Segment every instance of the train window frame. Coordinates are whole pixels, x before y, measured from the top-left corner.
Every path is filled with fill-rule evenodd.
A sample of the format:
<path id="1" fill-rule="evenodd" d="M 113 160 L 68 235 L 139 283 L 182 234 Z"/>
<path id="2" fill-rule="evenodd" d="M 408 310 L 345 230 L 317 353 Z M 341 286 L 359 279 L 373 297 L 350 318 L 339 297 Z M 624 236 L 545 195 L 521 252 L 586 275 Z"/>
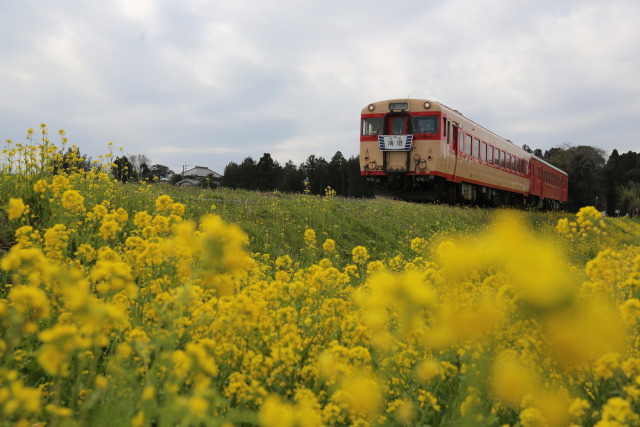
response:
<path id="1" fill-rule="evenodd" d="M 410 119 L 411 129 L 411 133 L 415 135 L 438 135 L 440 131 L 439 126 L 439 121 L 437 116 L 427 116 L 422 115 L 418 116 L 411 116 Z M 416 132 L 416 127 L 421 128 L 417 122 L 425 119 L 430 119 L 431 124 L 433 125 L 435 129 L 431 128 L 432 132 Z"/>
<path id="2" fill-rule="evenodd" d="M 387 131 L 388 135 L 406 135 L 408 130 L 408 116 L 402 115 L 395 115 L 386 117 L 387 127 Z M 402 131 L 399 133 L 395 133 L 393 129 L 396 129 L 396 123 L 398 120 L 402 120 Z M 391 125 L 391 129 L 389 129 L 389 124 Z"/>
<path id="3" fill-rule="evenodd" d="M 500 157 L 501 150 L 497 149 L 495 151 L 496 156 L 494 156 L 494 166 L 498 168 L 500 168 L 500 161 L 501 155 Z"/>
<path id="4" fill-rule="evenodd" d="M 481 142 L 480 155 L 480 159 L 484 162 L 488 161 L 487 160 L 487 143 L 483 141 Z"/>
<path id="5" fill-rule="evenodd" d="M 487 161 L 489 165 L 493 165 L 494 153 L 494 146 L 490 145 L 488 147 L 487 157 Z"/>
<path id="6" fill-rule="evenodd" d="M 384 125 L 384 117 L 366 117 L 361 119 L 361 136 L 370 136 L 381 135 L 383 131 Z M 380 121 L 380 123 L 378 127 L 377 133 L 365 133 L 365 124 L 373 124 L 373 121 Z"/>
<path id="7" fill-rule="evenodd" d="M 480 153 L 480 141 L 479 139 L 474 137 L 473 140 L 473 158 L 475 159 L 479 159 Z"/>
<path id="8" fill-rule="evenodd" d="M 512 169 L 511 164 L 512 166 L 512 156 L 511 154 L 507 154 L 506 169 L 509 171 L 513 170 Z"/>
<path id="9" fill-rule="evenodd" d="M 468 134 L 466 134 L 466 138 L 465 153 L 466 156 L 471 157 L 472 151 L 472 136 Z"/>
<path id="10" fill-rule="evenodd" d="M 464 154 L 464 148 L 465 146 L 464 141 L 465 137 L 464 139 L 465 134 L 463 132 L 459 132 L 458 137 L 458 153 L 465 155 Z"/>

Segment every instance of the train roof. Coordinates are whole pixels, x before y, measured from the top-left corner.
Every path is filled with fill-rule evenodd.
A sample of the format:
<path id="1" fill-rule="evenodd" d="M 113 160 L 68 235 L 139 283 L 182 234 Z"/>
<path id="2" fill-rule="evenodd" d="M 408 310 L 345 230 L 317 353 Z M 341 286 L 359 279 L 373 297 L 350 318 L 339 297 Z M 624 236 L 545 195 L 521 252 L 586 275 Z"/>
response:
<path id="1" fill-rule="evenodd" d="M 425 99 L 399 98 L 378 101 L 371 103 L 362 109 L 362 114 L 388 113 L 394 111 L 406 111 L 410 112 L 425 111 L 444 111 L 449 113 L 458 115 L 479 128 L 489 133 L 518 149 L 523 149 L 515 144 L 510 140 L 501 136 L 472 120 L 459 111 L 437 101 Z M 391 108 L 394 104 L 402 104 L 403 102 L 408 104 L 406 109 L 400 109 L 396 110 Z M 424 107 L 428 103 L 430 107 Z M 373 105 L 373 111 L 371 108 Z"/>
<path id="2" fill-rule="evenodd" d="M 362 114 L 366 114 L 387 113 L 393 111 L 390 107 L 394 104 L 407 103 L 407 108 L 400 111 L 446 111 L 458 115 L 478 127 L 500 139 L 510 144 L 514 147 L 525 152 L 525 150 L 514 143 L 510 140 L 503 137 L 470 119 L 459 111 L 437 101 L 425 99 L 401 98 L 376 101 L 369 104 L 362 109 Z M 559 168 L 532 154 L 528 153 L 533 158 L 551 168 L 568 176 L 566 172 Z M 429 103 L 429 108 L 425 108 L 425 103 Z"/>
<path id="3" fill-rule="evenodd" d="M 567 176 L 568 176 L 567 172 L 566 172 L 559 168 L 551 164 L 544 160 L 539 157 L 532 154 L 532 157 L 536 159 L 538 161 L 555 170 Z"/>

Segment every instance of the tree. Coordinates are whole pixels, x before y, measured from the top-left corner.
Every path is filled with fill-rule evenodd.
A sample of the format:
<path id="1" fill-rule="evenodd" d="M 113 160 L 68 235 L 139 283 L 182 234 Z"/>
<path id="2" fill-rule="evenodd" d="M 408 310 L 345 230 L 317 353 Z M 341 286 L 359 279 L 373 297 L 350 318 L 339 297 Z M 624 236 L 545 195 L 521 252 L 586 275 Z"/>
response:
<path id="1" fill-rule="evenodd" d="M 91 158 L 81 154 L 79 148 L 75 147 L 69 147 L 65 153 L 60 152 L 61 156 L 58 160 L 53 160 L 53 168 L 54 174 L 62 172 L 68 173 L 78 171 L 88 171 L 92 168 Z"/>
<path id="2" fill-rule="evenodd" d="M 338 195 L 345 196 L 347 195 L 347 171 L 346 166 L 347 162 L 341 152 L 337 151 L 332 158 L 328 165 L 329 179 L 329 185 Z"/>
<path id="3" fill-rule="evenodd" d="M 177 183 L 181 181 L 185 178 L 184 175 L 180 174 L 175 174 L 171 176 L 169 180 L 172 185 L 176 185 Z"/>
<path id="4" fill-rule="evenodd" d="M 329 170 L 327 161 L 321 157 L 318 158 L 312 154 L 308 158 L 300 167 L 309 183 L 309 189 L 312 194 L 323 195 L 325 190 L 329 185 Z"/>
<path id="5" fill-rule="evenodd" d="M 257 163 L 250 157 L 246 157 L 241 164 L 238 164 L 231 162 L 226 166 L 223 177 L 221 181 L 221 185 L 233 189 L 238 188 L 252 190 L 256 190 L 258 187 L 257 170 Z"/>
<path id="6" fill-rule="evenodd" d="M 360 167 L 359 156 L 353 156 L 346 161 L 347 179 L 347 196 L 351 197 L 366 198 L 372 198 L 376 196 L 372 186 L 366 180 L 366 178 L 361 175 Z"/>
<path id="7" fill-rule="evenodd" d="M 130 168 L 130 173 L 131 177 L 137 177 L 141 180 L 145 179 L 141 176 L 142 164 L 147 165 L 151 164 L 151 159 L 144 154 L 129 154 L 128 157 Z"/>
<path id="8" fill-rule="evenodd" d="M 131 178 L 131 167 L 128 159 L 125 155 L 121 157 L 117 157 L 114 161 L 111 171 L 112 175 L 118 180 L 122 182 L 128 182 Z"/>
<path id="9" fill-rule="evenodd" d="M 276 189 L 279 183 L 282 170 L 277 161 L 273 160 L 269 153 L 264 153 L 257 163 L 255 175 L 257 189 L 261 191 L 267 191 Z"/>
<path id="10" fill-rule="evenodd" d="M 174 173 L 169 167 L 162 165 L 157 164 L 150 167 L 149 172 L 152 177 L 156 177 L 161 180 L 166 180 L 171 178 L 174 174 Z"/>
<path id="11" fill-rule="evenodd" d="M 569 199 L 566 206 L 570 210 L 576 211 L 585 206 L 592 206 L 596 205 L 598 200 L 605 200 L 605 196 L 603 188 L 602 171 L 605 164 L 604 150 L 588 146 L 578 146 L 574 147 L 569 144 L 559 147 L 555 147 L 545 152 L 544 159 L 553 165 L 558 167 L 568 173 L 569 177 Z"/>
<path id="12" fill-rule="evenodd" d="M 280 182 L 278 186 L 278 189 L 283 192 L 287 192 L 300 193 L 304 191 L 304 181 L 305 177 L 303 172 L 297 168 L 295 164 L 290 160 L 285 164 L 285 165 L 280 176 Z"/>
<path id="13" fill-rule="evenodd" d="M 240 177 L 239 175 L 240 173 L 239 165 L 235 162 L 231 162 L 225 166 L 223 177 L 222 176 L 221 185 L 225 187 L 231 188 L 233 189 L 238 188 Z"/>
<path id="14" fill-rule="evenodd" d="M 640 182 L 629 182 L 626 186 L 619 189 L 620 199 L 619 209 L 620 215 L 638 216 L 640 213 Z"/>
<path id="15" fill-rule="evenodd" d="M 620 172 L 621 163 L 618 151 L 614 149 L 609 157 L 605 166 L 603 169 L 603 173 L 604 187 L 606 195 L 606 209 L 609 216 L 614 215 L 618 205 L 618 187 L 622 185 L 622 180 Z"/>

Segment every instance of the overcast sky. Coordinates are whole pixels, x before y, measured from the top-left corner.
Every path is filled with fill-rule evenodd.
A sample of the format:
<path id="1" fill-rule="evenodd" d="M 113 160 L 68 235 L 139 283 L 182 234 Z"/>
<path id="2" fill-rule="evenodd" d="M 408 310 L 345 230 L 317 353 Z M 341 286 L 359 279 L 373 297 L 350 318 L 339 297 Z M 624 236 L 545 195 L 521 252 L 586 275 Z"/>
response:
<path id="1" fill-rule="evenodd" d="M 451 0 L 447 1 L 311 0 L 0 0 L 0 138 L 24 143 L 27 129 L 47 123 L 55 142 L 58 129 L 65 129 L 70 142 L 95 159 L 106 152 L 109 141 L 129 154 L 146 154 L 154 164 L 165 164 L 176 170 L 201 164 L 221 173 L 229 162 L 269 153 L 283 165 L 288 159 L 299 165 L 311 154 L 329 159 L 339 150 L 347 158 L 359 153 L 359 111 L 370 102 L 399 97 L 425 98 L 442 102 L 516 144 L 545 150 L 565 143 L 594 146 L 608 151 L 640 151 L 640 0 Z"/>

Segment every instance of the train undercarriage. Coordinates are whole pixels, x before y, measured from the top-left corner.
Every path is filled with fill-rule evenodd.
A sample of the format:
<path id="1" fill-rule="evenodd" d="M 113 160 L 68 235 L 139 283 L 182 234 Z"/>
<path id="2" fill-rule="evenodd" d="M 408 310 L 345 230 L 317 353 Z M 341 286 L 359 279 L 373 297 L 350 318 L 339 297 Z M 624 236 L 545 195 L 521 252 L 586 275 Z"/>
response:
<path id="1" fill-rule="evenodd" d="M 415 202 L 435 202 L 462 205 L 468 205 L 486 207 L 498 207 L 505 206 L 523 209 L 530 208 L 544 210 L 559 210 L 562 206 L 558 201 L 549 199 L 542 199 L 534 195 L 527 195 L 496 189 L 490 187 L 463 182 L 456 183 L 437 176 L 393 175 L 379 177 L 374 175 L 366 178 L 372 186 L 377 197 L 394 199 Z"/>

